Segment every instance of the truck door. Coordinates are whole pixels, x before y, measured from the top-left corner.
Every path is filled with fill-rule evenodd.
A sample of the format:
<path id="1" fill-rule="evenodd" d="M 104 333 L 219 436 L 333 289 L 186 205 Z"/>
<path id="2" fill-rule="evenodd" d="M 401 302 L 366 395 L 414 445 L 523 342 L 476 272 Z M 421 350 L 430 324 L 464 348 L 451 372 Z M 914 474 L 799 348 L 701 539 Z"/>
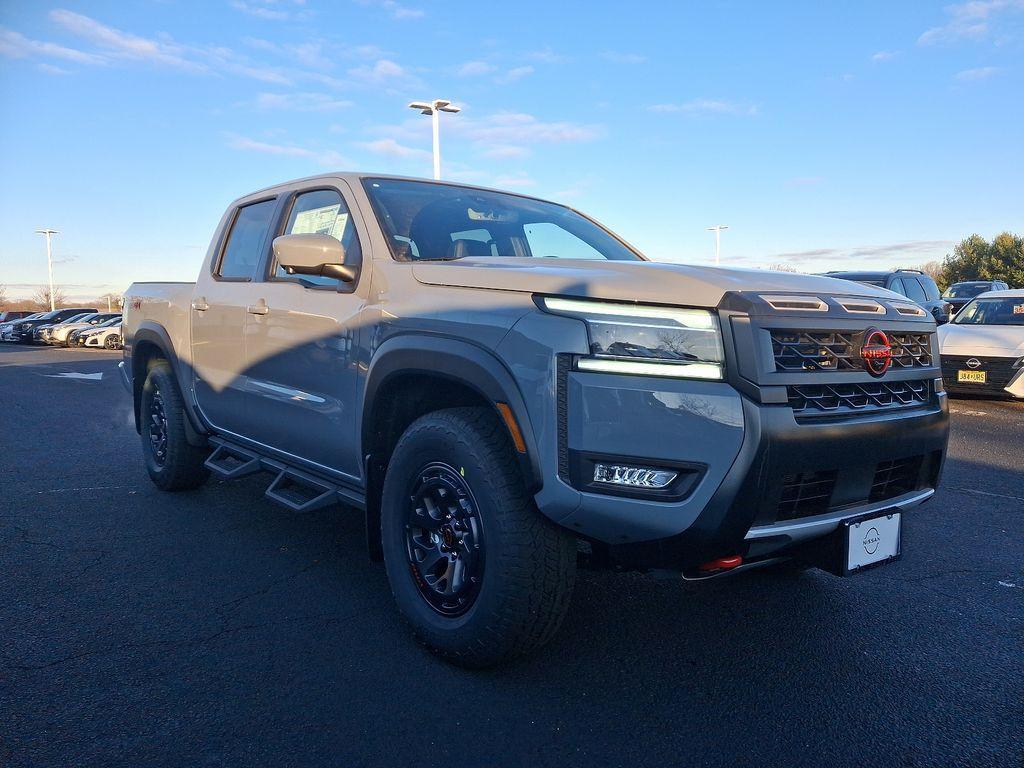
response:
<path id="1" fill-rule="evenodd" d="M 249 289 L 253 307 L 247 317 L 245 337 L 250 415 L 249 436 L 269 447 L 356 480 L 361 476 L 358 440 L 355 434 L 355 394 L 359 374 L 358 341 L 369 285 L 369 269 L 361 269 L 355 283 L 347 284 L 330 277 L 287 275 L 270 253 L 259 281 Z M 362 221 L 358 219 L 350 190 L 340 179 L 333 184 L 297 190 L 284 204 L 278 234 L 321 233 L 336 237 L 344 246 L 346 265 L 362 265 L 362 242 L 368 241 Z"/>
<path id="2" fill-rule="evenodd" d="M 246 435 L 246 365 L 244 333 L 257 267 L 262 260 L 278 200 L 271 198 L 239 206 L 232 215 L 227 235 L 217 246 L 220 250 L 211 263 L 211 271 L 199 276 L 190 309 L 191 317 L 193 374 L 197 401 L 204 416 L 220 430 Z"/>

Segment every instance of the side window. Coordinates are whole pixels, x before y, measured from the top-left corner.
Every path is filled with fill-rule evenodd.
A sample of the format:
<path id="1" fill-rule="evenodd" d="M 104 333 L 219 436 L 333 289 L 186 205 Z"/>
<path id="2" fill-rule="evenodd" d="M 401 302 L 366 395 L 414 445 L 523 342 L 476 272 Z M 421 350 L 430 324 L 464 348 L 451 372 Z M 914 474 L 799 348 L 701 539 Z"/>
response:
<path id="1" fill-rule="evenodd" d="M 298 194 L 293 205 L 283 234 L 326 234 L 338 240 L 344 246 L 346 263 L 357 264 L 361 262 L 361 252 L 353 221 L 348 208 L 336 190 L 317 190 Z M 338 287 L 340 281 L 329 277 L 305 275 L 289 275 L 275 260 L 272 266 L 274 279 L 296 282 L 309 286 L 323 286 Z"/>
<path id="2" fill-rule="evenodd" d="M 940 299 L 940 294 L 936 285 L 932 279 L 928 277 L 921 277 L 916 279 L 921 285 L 928 301 L 936 301 Z"/>
<path id="3" fill-rule="evenodd" d="M 908 298 L 917 303 L 922 303 L 928 300 L 925 292 L 920 283 L 917 279 L 904 277 L 903 282 L 906 288 Z"/>
<path id="4" fill-rule="evenodd" d="M 549 222 L 539 222 L 524 225 L 523 229 L 532 255 L 538 257 L 585 259 L 600 259 L 604 258 L 598 251 L 576 236 L 556 224 Z"/>
<path id="5" fill-rule="evenodd" d="M 891 284 L 889 285 L 889 289 L 905 296 L 907 295 L 907 290 L 905 286 L 903 281 L 899 278 L 893 278 Z"/>
<path id="6" fill-rule="evenodd" d="M 227 278 L 252 278 L 261 254 L 261 247 L 264 242 L 276 204 L 276 200 L 268 200 L 241 207 L 237 213 L 222 254 L 216 275 Z"/>

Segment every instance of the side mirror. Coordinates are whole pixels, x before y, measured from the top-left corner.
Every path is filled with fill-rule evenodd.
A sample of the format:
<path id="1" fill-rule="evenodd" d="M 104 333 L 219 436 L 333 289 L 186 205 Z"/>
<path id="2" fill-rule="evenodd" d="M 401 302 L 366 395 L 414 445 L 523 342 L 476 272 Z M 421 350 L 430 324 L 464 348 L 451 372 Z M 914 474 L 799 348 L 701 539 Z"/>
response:
<path id="1" fill-rule="evenodd" d="M 343 282 L 350 283 L 356 279 L 356 268 L 345 265 L 345 252 L 340 242 L 334 238 L 323 234 L 293 234 L 280 236 L 274 239 L 272 246 L 274 257 L 289 275 L 303 275 L 322 276 L 337 279 Z"/>

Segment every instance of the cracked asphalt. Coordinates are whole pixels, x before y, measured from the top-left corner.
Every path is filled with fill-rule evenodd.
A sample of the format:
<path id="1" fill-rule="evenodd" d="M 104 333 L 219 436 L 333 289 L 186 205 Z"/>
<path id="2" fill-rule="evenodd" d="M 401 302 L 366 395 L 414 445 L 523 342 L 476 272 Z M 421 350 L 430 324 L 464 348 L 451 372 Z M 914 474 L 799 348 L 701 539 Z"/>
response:
<path id="1" fill-rule="evenodd" d="M 813 571 L 795 577 L 754 574 L 697 585 L 626 575 L 582 573 L 567 621 L 547 652 L 508 667 L 477 674 L 438 661 L 411 642 L 392 605 L 383 567 L 368 562 L 359 514 L 339 507 L 297 516 L 264 500 L 262 478 L 210 483 L 196 492 L 166 496 L 151 486 L 142 465 L 128 398 L 117 378 L 115 353 L 0 346 L 0 766 L 548 766 L 1017 766 L 1024 765 L 1024 461 L 1024 403 L 954 400 L 953 433 L 943 487 L 934 500 L 905 517 L 905 555 L 899 563 L 846 580 Z M 55 377 L 61 373 L 103 373 L 102 379 Z"/>

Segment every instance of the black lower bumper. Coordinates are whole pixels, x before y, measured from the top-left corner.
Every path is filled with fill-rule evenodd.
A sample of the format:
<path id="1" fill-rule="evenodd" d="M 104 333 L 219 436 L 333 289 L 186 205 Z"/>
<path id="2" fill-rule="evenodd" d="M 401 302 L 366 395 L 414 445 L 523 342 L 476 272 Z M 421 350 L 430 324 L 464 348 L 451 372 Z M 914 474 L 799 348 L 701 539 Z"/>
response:
<path id="1" fill-rule="evenodd" d="M 750 529 L 770 532 L 774 526 L 785 527 L 799 521 L 841 517 L 847 509 L 852 516 L 868 505 L 880 506 L 938 486 L 948 440 L 948 412 L 945 394 L 937 394 L 929 407 L 832 422 L 798 423 L 788 407 L 763 406 L 743 398 L 745 434 L 741 451 L 728 475 L 694 523 L 682 533 L 670 538 L 632 544 L 610 545 L 609 554 L 614 563 L 626 568 L 686 570 L 717 558 L 735 555 L 767 556 L 764 543 L 747 540 Z"/>

